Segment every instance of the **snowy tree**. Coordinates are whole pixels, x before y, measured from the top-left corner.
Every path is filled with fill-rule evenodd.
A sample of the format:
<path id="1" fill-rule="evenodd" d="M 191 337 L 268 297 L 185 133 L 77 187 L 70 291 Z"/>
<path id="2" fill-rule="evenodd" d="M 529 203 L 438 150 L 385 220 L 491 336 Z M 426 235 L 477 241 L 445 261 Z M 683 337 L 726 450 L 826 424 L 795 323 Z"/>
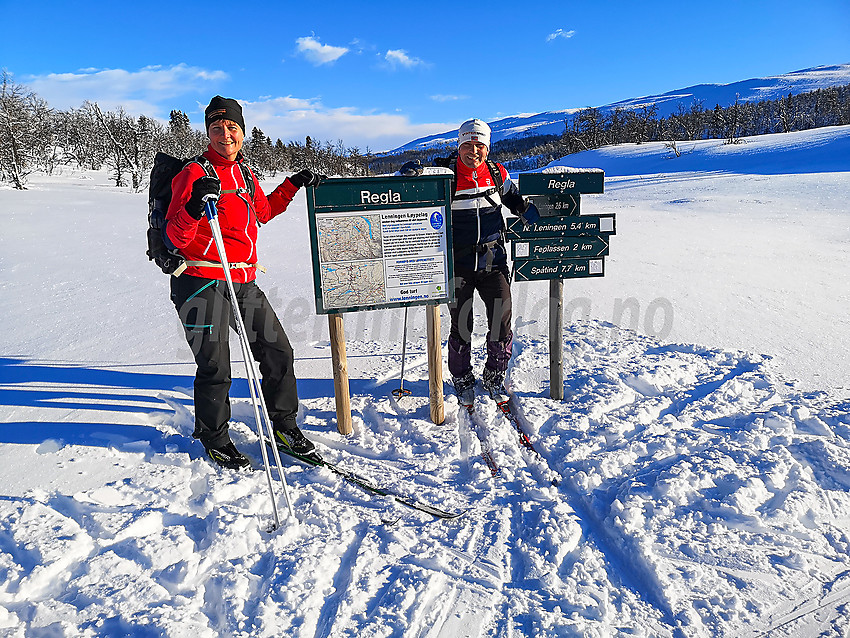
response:
<path id="1" fill-rule="evenodd" d="M 122 108 L 104 113 L 96 103 L 87 103 L 87 106 L 106 138 L 108 151 L 106 160 L 113 171 L 116 186 L 123 186 L 125 176 L 129 174 L 132 188 L 137 191 L 141 190 L 145 177 L 151 168 L 155 151 L 161 144 L 164 134 L 163 127 L 153 120 L 144 116 L 135 119 L 126 114 Z"/>
<path id="2" fill-rule="evenodd" d="M 172 110 L 170 113 L 169 122 L 159 149 L 175 157 L 186 158 L 201 154 L 207 148 L 207 137 L 203 132 L 193 129 L 188 116 L 180 110 Z"/>
<path id="3" fill-rule="evenodd" d="M 726 144 L 738 144 L 741 140 L 740 128 L 743 120 L 742 115 L 742 110 L 737 95 L 735 103 L 726 110 L 724 137 Z"/>
<path id="4" fill-rule="evenodd" d="M 17 189 L 24 189 L 27 176 L 39 166 L 39 158 L 45 158 L 53 144 L 50 122 L 50 111 L 45 101 L 24 86 L 13 82 L 12 77 L 4 69 L 0 89 L 0 177 L 9 182 Z"/>
<path id="5" fill-rule="evenodd" d="M 576 118 L 579 133 L 589 149 L 598 148 L 604 145 L 604 136 L 607 126 L 608 121 L 605 115 L 600 109 L 594 108 L 581 109 Z"/>
<path id="6" fill-rule="evenodd" d="M 284 144 L 279 137 L 274 146 L 273 154 L 274 160 L 274 167 L 275 171 L 286 171 L 290 166 L 288 149 Z"/>
<path id="7" fill-rule="evenodd" d="M 626 120 L 625 109 L 618 106 L 611 113 L 608 126 L 608 139 L 610 144 L 616 145 L 626 141 L 626 136 L 625 132 L 626 126 Z"/>
<path id="8" fill-rule="evenodd" d="M 105 147 L 102 136 L 98 133 L 98 127 L 90 110 L 85 108 L 62 111 L 57 111 L 54 126 L 57 142 L 63 149 L 63 159 L 66 163 L 74 162 L 82 169 L 98 170 L 105 160 Z"/>
<path id="9" fill-rule="evenodd" d="M 246 139 L 243 148 L 243 154 L 250 165 L 255 171 L 263 174 L 268 173 L 274 174 L 275 169 L 274 154 L 274 150 L 271 144 L 271 139 L 266 136 L 262 130 L 253 126 L 250 137 Z"/>
<path id="10" fill-rule="evenodd" d="M 701 102 L 694 100 L 689 108 L 686 108 L 683 103 L 679 103 L 677 112 L 671 115 L 670 118 L 685 139 L 689 141 L 701 138 L 705 126 L 704 111 Z"/>

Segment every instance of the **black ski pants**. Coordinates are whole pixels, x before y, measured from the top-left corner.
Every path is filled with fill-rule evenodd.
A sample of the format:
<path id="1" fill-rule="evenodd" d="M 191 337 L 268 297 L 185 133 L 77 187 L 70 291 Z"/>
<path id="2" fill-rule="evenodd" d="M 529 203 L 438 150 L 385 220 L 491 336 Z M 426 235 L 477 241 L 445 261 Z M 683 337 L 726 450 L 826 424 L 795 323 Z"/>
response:
<path id="1" fill-rule="evenodd" d="M 485 306 L 488 324 L 487 343 L 487 358 L 484 366 L 494 370 L 504 372 L 507 368 L 512 349 L 512 302 L 509 276 L 506 269 L 496 269 L 489 271 L 457 271 L 454 278 L 455 302 L 449 305 L 451 324 L 448 346 L 448 356 L 449 370 L 453 377 L 462 377 L 472 370 L 471 363 L 471 339 L 474 325 L 473 306 L 473 295 L 477 291 Z"/>
<path id="2" fill-rule="evenodd" d="M 229 340 L 229 327 L 235 328 L 226 282 L 184 275 L 171 278 L 171 298 L 180 317 L 187 341 L 192 350 L 197 367 L 194 385 L 195 417 L 195 429 L 193 435 L 207 447 L 218 447 L 229 442 L 228 424 L 231 414 L 229 395 L 231 383 L 231 366 Z M 272 421 L 276 426 L 294 425 L 298 406 L 293 350 L 286 334 L 268 300 L 255 282 L 234 284 L 238 305 L 246 328 L 252 355 L 259 365 L 262 392 Z"/>

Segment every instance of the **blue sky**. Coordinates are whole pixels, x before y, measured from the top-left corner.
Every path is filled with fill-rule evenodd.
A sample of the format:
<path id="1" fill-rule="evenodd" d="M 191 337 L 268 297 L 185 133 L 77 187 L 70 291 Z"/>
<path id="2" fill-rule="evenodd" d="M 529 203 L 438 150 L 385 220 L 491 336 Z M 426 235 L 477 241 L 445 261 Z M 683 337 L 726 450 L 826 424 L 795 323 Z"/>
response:
<path id="1" fill-rule="evenodd" d="M 503 116 L 606 104 L 701 83 L 727 83 L 823 65 L 850 62 L 850 0 L 673 2 L 665 0 L 573 2 L 457 2 L 397 0 L 393 2 L 287 2 L 147 1 L 132 6 L 94 0 L 85 3 L 0 1 L 5 28 L 0 49 L 0 66 L 58 108 L 79 107 L 87 99 L 109 109 L 122 105 L 127 112 L 166 119 L 171 109 L 183 109 L 194 123 L 201 123 L 203 108 L 215 93 L 239 99 L 244 105 L 247 127 L 257 126 L 274 139 L 303 139 L 307 136 L 376 151 L 390 149 L 420 136 L 450 130 L 471 116 L 491 121 Z"/>

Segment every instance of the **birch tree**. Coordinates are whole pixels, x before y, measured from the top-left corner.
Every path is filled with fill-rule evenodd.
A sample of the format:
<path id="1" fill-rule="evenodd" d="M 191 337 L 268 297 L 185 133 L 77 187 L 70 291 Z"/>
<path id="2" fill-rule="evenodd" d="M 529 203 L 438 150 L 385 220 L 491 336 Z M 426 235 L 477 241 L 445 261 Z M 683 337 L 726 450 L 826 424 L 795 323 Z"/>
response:
<path id="1" fill-rule="evenodd" d="M 39 156 L 46 153 L 53 140 L 49 133 L 50 110 L 45 101 L 24 86 L 13 82 L 11 75 L 4 70 L 0 84 L 0 177 L 12 184 L 15 189 L 24 190 L 27 176 L 38 167 Z"/>

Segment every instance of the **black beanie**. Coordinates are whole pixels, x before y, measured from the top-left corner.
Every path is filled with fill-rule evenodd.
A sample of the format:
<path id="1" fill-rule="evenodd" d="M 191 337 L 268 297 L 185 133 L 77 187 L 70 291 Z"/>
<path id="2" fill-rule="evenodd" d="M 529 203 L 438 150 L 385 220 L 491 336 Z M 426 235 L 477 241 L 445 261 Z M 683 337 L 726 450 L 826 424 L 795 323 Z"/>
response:
<path id="1" fill-rule="evenodd" d="M 244 135 L 245 131 L 245 125 L 240 104 L 235 100 L 230 98 L 226 98 L 216 95 L 210 102 L 205 111 L 205 127 L 207 131 L 212 123 L 219 120 L 229 120 L 234 122 L 240 126 Z"/>

